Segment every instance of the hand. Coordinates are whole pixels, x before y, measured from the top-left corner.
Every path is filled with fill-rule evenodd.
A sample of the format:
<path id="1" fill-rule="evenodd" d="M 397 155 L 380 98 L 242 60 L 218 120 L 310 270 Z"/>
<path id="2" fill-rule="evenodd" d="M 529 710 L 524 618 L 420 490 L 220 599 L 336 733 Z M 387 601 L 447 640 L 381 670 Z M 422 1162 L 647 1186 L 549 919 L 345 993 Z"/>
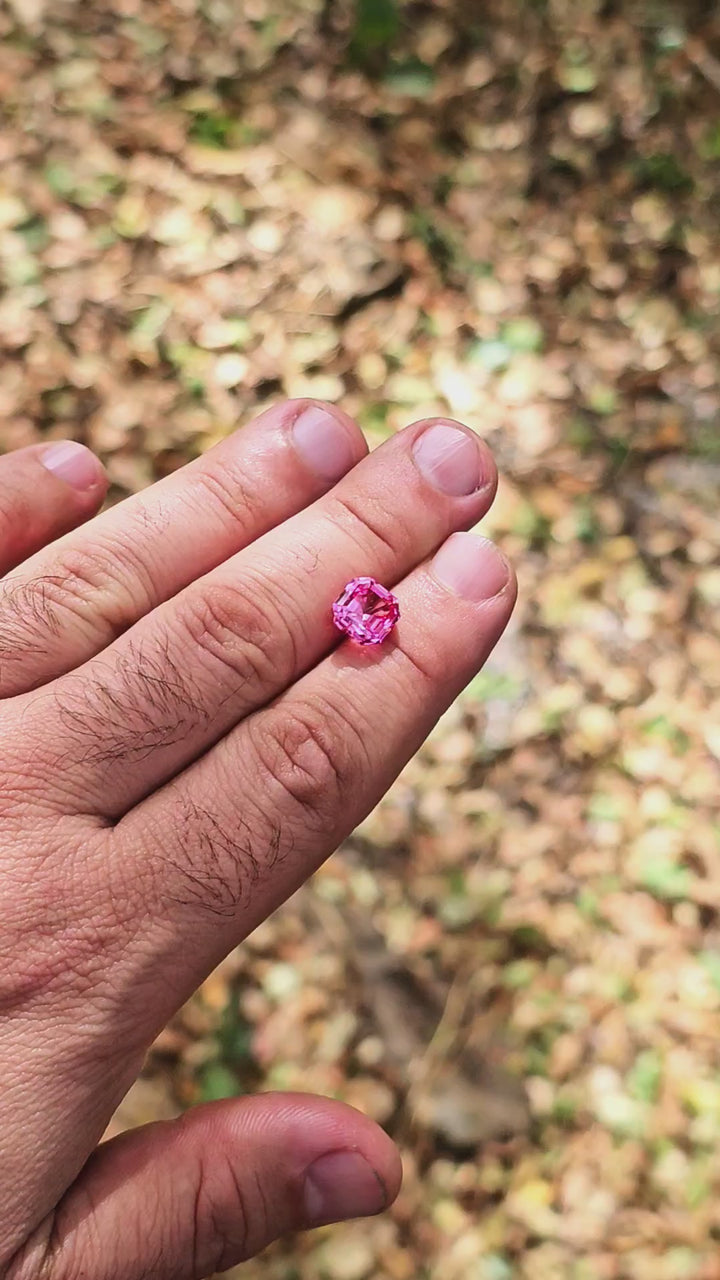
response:
<path id="1" fill-rule="evenodd" d="M 339 1103 L 298 1095 L 264 1095 L 200 1106 L 177 1121 L 151 1125 L 96 1146 L 157 1032 L 223 956 L 305 880 L 376 803 L 437 719 L 485 660 L 508 620 L 515 594 L 513 574 L 489 542 L 459 531 L 475 524 L 493 501 L 497 475 L 487 450 L 466 428 L 437 422 L 412 425 L 368 457 L 358 428 L 337 409 L 307 401 L 281 404 L 177 473 L 40 550 L 35 548 L 94 513 L 106 490 L 100 467 L 86 449 L 68 446 L 53 476 L 52 455 L 38 447 L 0 459 L 0 517 L 5 568 L 36 551 L 0 582 L 0 1276 L 5 1280 L 195 1279 L 251 1256 L 282 1232 L 383 1210 L 400 1187 L 399 1157 L 392 1143 L 371 1121 Z M 385 646 L 370 652 L 337 641 L 329 608 L 348 578 L 372 574 L 398 594 L 402 620 Z"/>

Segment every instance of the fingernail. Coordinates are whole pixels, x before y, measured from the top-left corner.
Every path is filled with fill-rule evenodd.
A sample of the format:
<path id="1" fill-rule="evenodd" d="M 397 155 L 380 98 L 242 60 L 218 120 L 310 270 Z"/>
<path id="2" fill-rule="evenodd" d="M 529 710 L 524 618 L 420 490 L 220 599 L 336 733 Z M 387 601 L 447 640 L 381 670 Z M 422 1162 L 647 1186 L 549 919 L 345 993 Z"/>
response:
<path id="1" fill-rule="evenodd" d="M 510 571 L 506 561 L 492 542 L 487 539 L 470 533 L 459 532 L 452 535 L 437 552 L 431 566 L 433 576 L 460 597 L 475 602 L 488 600 L 499 594 L 508 582 Z"/>
<path id="2" fill-rule="evenodd" d="M 413 453 L 417 464 L 422 473 L 434 487 L 451 496 L 462 496 L 470 494 L 479 488 L 482 480 L 479 447 L 473 436 L 447 424 L 438 424 L 429 428 L 414 442 Z"/>
<path id="3" fill-rule="evenodd" d="M 352 446 L 348 431 L 339 418 L 321 406 L 313 404 L 307 407 L 293 423 L 293 435 L 295 446 L 306 465 L 321 478 L 327 481 L 337 481 L 353 466 L 356 456 Z"/>
<path id="4" fill-rule="evenodd" d="M 74 441 L 62 441 L 52 445 L 39 456 L 43 466 L 78 491 L 86 491 L 100 483 L 102 476 L 101 464 L 91 451 L 84 446 Z"/>
<path id="5" fill-rule="evenodd" d="M 320 1157 L 311 1165 L 306 1174 L 304 1191 L 305 1207 L 308 1223 L 315 1225 L 374 1215 L 382 1211 L 387 1205 L 387 1192 L 379 1176 L 362 1156 L 353 1152 L 337 1152 Z"/>

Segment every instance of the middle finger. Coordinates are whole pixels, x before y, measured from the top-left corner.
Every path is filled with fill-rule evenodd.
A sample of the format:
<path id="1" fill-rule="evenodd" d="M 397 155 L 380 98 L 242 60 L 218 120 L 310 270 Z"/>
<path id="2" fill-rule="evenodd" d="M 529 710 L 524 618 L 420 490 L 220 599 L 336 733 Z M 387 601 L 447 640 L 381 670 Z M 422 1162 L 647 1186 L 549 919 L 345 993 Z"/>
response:
<path id="1" fill-rule="evenodd" d="M 322 658 L 336 639 L 329 606 L 349 578 L 367 573 L 391 586 L 433 551 L 452 532 L 473 525 L 491 504 L 497 476 L 491 455 L 472 432 L 458 424 L 436 420 L 411 426 L 356 466 L 333 491 L 202 578 L 129 631 L 110 648 L 48 691 L 64 726 L 62 783 L 65 803 L 71 788 L 79 810 L 111 818 L 119 816 L 200 755 L 250 712 L 267 703 Z"/>

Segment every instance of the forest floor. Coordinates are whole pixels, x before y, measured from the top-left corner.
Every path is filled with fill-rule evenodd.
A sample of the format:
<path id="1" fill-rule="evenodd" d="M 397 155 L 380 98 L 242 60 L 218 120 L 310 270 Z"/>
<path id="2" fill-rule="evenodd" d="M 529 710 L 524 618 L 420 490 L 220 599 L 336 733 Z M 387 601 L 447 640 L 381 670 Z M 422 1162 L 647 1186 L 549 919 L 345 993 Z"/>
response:
<path id="1" fill-rule="evenodd" d="M 315 879 L 225 962 L 161 1036 L 111 1129 L 177 1113 L 192 1102 L 265 1087 L 312 1090 L 349 1100 L 384 1124 L 403 1148 L 406 1184 L 394 1209 L 376 1222 L 329 1228 L 278 1245 L 237 1273 L 255 1280 L 710 1280 L 720 1277 L 720 632 L 720 24 L 710 5 L 576 0 L 407 3 L 300 0 L 6 0 L 0 3 L 0 438 L 3 448 L 73 434 L 104 457 L 117 499 L 170 472 L 281 395 L 340 400 L 375 442 L 425 414 L 449 414 L 471 424 L 495 449 L 503 481 L 485 528 L 516 562 L 521 597 L 509 634 L 378 808 Z"/>

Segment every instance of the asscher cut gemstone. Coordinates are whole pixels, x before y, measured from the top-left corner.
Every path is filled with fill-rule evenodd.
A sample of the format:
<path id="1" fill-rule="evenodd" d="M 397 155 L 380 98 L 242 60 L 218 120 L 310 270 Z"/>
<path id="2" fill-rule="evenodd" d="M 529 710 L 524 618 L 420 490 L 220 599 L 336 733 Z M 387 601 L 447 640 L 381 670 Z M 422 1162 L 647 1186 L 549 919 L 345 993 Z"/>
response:
<path id="1" fill-rule="evenodd" d="M 360 577 L 350 580 L 332 607 L 334 624 L 360 645 L 378 645 L 384 641 L 395 625 L 400 615 L 399 604 L 394 595 L 371 577 Z"/>

